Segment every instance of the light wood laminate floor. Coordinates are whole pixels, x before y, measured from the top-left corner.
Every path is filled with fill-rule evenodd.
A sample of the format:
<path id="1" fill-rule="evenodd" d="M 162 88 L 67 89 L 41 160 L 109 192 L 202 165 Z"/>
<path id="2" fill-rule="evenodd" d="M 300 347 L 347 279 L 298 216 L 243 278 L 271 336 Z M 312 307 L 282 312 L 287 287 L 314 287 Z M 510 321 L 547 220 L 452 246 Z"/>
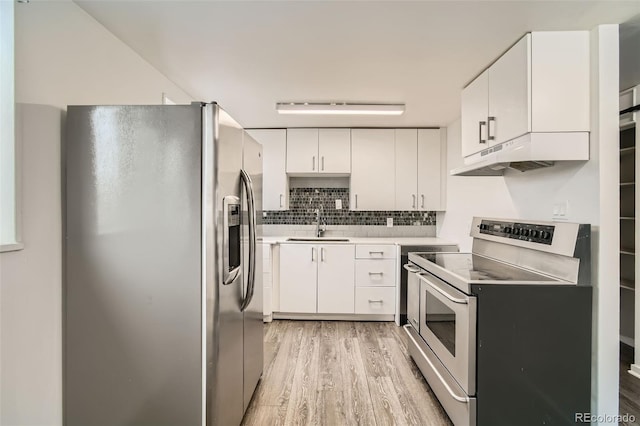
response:
<path id="1" fill-rule="evenodd" d="M 265 364 L 264 373 L 243 421 L 243 425 L 393 425 L 452 425 L 416 366 L 408 355 L 404 332 L 393 323 L 383 322 L 303 321 L 287 321 L 279 320 L 265 325 Z"/>

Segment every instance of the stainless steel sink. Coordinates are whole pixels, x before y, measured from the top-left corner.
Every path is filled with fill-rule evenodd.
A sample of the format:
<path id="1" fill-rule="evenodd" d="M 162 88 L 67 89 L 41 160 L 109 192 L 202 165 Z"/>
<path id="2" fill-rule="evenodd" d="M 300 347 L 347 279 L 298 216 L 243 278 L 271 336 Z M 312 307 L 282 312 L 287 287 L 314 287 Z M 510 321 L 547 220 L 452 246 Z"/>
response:
<path id="1" fill-rule="evenodd" d="M 322 237 L 318 238 L 310 237 L 301 237 L 299 238 L 289 238 L 285 241 L 298 242 L 349 242 L 349 239 L 343 238 L 336 238 Z"/>

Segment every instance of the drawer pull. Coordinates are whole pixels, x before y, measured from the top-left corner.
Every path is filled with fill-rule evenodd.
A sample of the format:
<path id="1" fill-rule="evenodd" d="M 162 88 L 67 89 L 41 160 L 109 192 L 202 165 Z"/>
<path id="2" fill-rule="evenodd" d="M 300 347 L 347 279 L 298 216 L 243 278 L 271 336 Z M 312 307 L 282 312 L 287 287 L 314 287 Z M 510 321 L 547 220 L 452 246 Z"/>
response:
<path id="1" fill-rule="evenodd" d="M 376 300 L 368 299 L 368 302 L 371 303 L 383 303 L 383 300 L 381 299 Z"/>
<path id="2" fill-rule="evenodd" d="M 377 254 L 383 255 L 384 253 L 384 251 L 369 251 L 369 253 L 370 255 Z"/>
<path id="3" fill-rule="evenodd" d="M 382 272 L 368 272 L 369 275 L 384 275 L 384 273 Z"/>

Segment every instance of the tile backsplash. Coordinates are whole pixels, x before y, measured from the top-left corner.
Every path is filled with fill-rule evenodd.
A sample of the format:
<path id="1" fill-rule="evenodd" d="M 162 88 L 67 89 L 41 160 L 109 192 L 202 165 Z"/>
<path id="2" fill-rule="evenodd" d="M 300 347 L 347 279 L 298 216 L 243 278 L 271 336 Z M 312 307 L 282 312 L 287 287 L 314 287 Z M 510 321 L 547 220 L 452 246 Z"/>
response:
<path id="1" fill-rule="evenodd" d="M 349 211 L 349 188 L 310 188 L 290 188 L 289 211 L 264 211 L 262 223 L 266 225 L 312 225 L 316 219 L 316 209 L 320 209 L 322 219 L 329 225 L 358 225 L 385 226 L 388 218 L 393 218 L 393 226 L 423 226 L 436 224 L 436 213 L 431 211 Z M 341 200 L 342 209 L 336 209 L 336 200 Z"/>

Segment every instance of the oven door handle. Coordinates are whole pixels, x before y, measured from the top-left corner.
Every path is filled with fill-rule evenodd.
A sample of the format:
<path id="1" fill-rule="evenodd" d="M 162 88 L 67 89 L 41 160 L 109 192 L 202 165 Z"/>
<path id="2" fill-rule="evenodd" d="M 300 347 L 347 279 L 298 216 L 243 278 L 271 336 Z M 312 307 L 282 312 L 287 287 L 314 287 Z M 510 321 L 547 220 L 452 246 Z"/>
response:
<path id="1" fill-rule="evenodd" d="M 414 328 L 409 324 L 405 324 L 403 327 L 409 338 L 414 342 L 414 346 L 419 350 L 422 356 L 429 364 L 433 371 L 452 398 L 462 403 L 469 403 L 469 396 L 462 397 L 456 394 L 446 381 L 426 354 L 411 333 L 409 328 Z"/>
<path id="2" fill-rule="evenodd" d="M 425 277 L 425 273 L 418 273 L 417 275 L 419 279 L 429 285 L 429 287 L 436 291 L 451 301 L 458 304 L 468 304 L 468 300 L 455 297 L 451 295 L 444 290 L 437 286 L 432 282 Z"/>
<path id="3" fill-rule="evenodd" d="M 408 271 L 409 272 L 413 273 L 417 273 L 421 270 L 420 269 L 409 264 L 405 264 L 404 266 L 403 264 L 404 269 Z"/>

